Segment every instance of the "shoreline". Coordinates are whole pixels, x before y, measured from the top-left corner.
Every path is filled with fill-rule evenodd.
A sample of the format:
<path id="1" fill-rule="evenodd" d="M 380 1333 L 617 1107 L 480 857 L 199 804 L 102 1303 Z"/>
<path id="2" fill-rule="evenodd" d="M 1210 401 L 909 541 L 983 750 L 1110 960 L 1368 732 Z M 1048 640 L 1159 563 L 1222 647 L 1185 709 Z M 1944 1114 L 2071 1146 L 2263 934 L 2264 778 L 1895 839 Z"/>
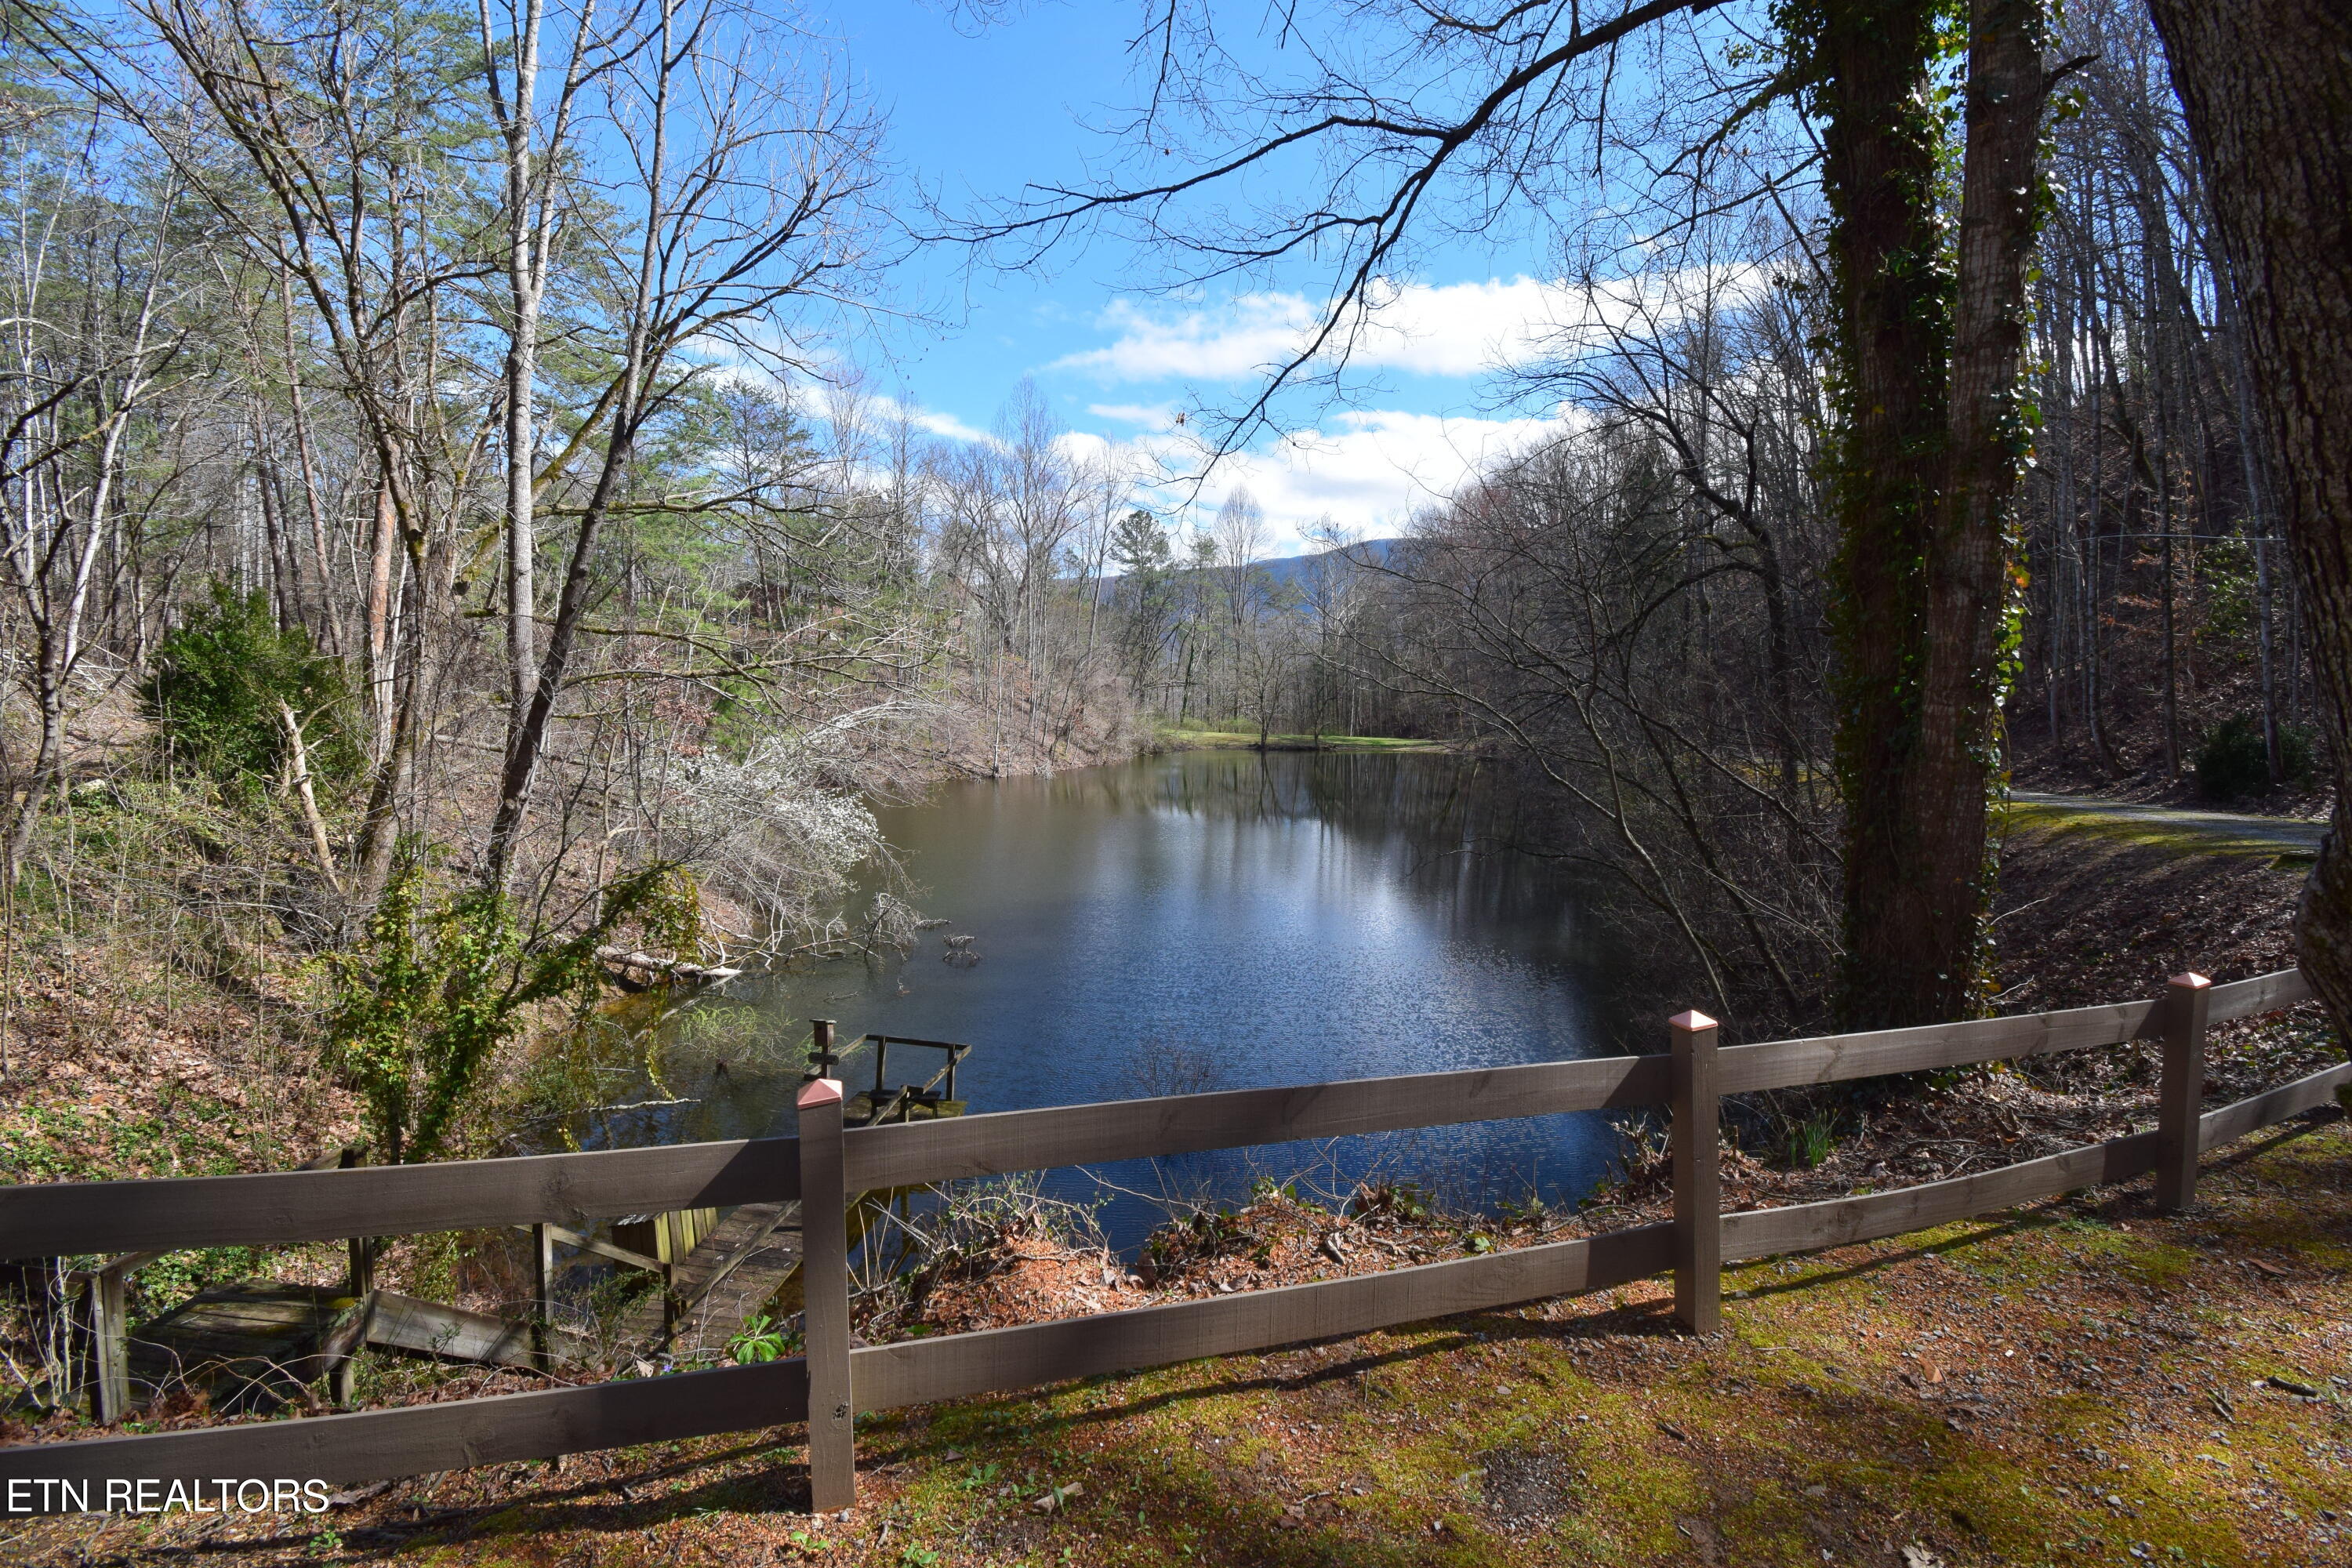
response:
<path id="1" fill-rule="evenodd" d="M 1370 753 L 1463 754 L 1457 742 L 1420 738 L 1288 733 L 1271 733 L 1262 745 L 1254 731 L 1171 730 L 1160 731 L 1145 749 L 1145 755 L 1190 751 L 1244 750 L 1268 752 L 1349 752 Z"/>

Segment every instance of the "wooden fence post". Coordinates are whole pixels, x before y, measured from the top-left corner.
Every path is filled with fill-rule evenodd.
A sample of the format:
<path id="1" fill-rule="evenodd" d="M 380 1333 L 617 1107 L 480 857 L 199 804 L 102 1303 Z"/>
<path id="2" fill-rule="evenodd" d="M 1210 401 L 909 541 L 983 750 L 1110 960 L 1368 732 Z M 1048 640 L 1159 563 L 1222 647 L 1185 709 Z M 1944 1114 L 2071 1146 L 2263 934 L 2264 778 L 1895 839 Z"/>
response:
<path id="1" fill-rule="evenodd" d="M 552 1310 L 552 1290 L 555 1275 L 554 1241 L 549 1224 L 537 1222 L 530 1226 L 532 1268 L 531 1336 L 534 1363 L 541 1372 L 552 1371 L 552 1337 L 550 1326 Z"/>
<path id="2" fill-rule="evenodd" d="M 99 1425 L 111 1425 L 123 1419 L 129 1412 L 131 1395 L 127 1354 L 127 1297 L 123 1269 L 104 1266 L 87 1276 L 89 1342 L 89 1358 L 91 1419 Z"/>
<path id="3" fill-rule="evenodd" d="M 2158 1153 L 2157 1168 L 2157 1205 L 2160 1213 L 2180 1213 L 2192 1206 L 2198 1173 L 2202 1094 L 2205 1073 L 2205 1036 L 2210 1010 L 2211 981 L 2200 973 L 2185 973 L 2169 978 L 2166 995 L 2158 1113 Z"/>
<path id="4" fill-rule="evenodd" d="M 803 1237 L 803 1333 L 808 1406 L 808 1461 L 812 1510 L 821 1512 L 851 1509 L 856 1500 L 853 1404 L 850 1383 L 846 1208 L 843 1149 L 843 1089 L 839 1080 L 824 1077 L 803 1086 L 798 1096 L 800 1195 Z"/>
<path id="5" fill-rule="evenodd" d="M 1721 1232 L 1718 1152 L 1718 1104 L 1717 1023 L 1701 1013 L 1689 1011 L 1670 1019 L 1672 1068 L 1670 1142 L 1673 1169 L 1675 1316 L 1694 1333 L 1711 1334 L 1720 1326 L 1720 1283 Z"/>
<path id="6" fill-rule="evenodd" d="M 373 1289 L 373 1270 L 374 1244 L 373 1238 L 352 1237 L 347 1240 L 348 1256 L 347 1293 L 357 1298 L 365 1298 Z M 345 1146 L 338 1154 L 337 1169 L 355 1169 L 365 1165 L 366 1144 Z"/>

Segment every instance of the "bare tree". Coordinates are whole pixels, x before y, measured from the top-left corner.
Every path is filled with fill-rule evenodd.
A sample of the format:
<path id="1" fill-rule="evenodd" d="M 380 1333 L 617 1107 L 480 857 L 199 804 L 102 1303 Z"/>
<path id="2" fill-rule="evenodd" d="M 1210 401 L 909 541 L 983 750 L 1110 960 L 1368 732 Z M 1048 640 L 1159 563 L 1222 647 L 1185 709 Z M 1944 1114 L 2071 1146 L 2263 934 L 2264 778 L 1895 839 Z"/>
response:
<path id="1" fill-rule="evenodd" d="M 423 702 L 434 679 L 430 639 L 446 619 L 457 560 L 449 546 L 458 479 L 454 470 L 483 431 L 453 429 L 448 405 L 430 394 L 445 346 L 447 290 L 484 274 L 463 214 L 469 185 L 453 143 L 450 87 L 466 67 L 446 38 L 407 10 L 364 16 L 336 9 L 277 17 L 194 0 L 157 0 L 138 13 L 183 71 L 204 113 L 184 114 L 181 99 L 152 83 L 137 40 L 68 42 L 92 79 L 155 141 L 230 235 L 304 298 L 325 334 L 340 393 L 358 415 L 377 469 L 378 501 L 368 596 L 369 647 L 383 738 L 358 850 L 357 891 L 373 898 L 387 875 Z"/>
<path id="2" fill-rule="evenodd" d="M 604 132 L 625 152 L 622 170 L 600 194 L 623 220 L 596 230 L 593 260 L 598 329 L 611 368 L 570 446 L 549 468 L 563 480 L 575 456 L 592 471 L 580 479 L 565 575 L 527 709 L 510 741 L 483 863 L 486 883 L 503 887 L 511 874 L 550 729 L 596 586 L 597 544 L 609 519 L 631 504 L 637 440 L 650 420 L 711 373 L 722 349 L 779 368 L 795 363 L 789 305 L 846 296 L 866 258 L 867 198 L 876 186 L 872 125 L 839 89 L 799 77 L 781 47 L 792 29 L 729 0 L 656 0 L 646 17 L 646 40 L 595 81 Z"/>
<path id="3" fill-rule="evenodd" d="M 563 202 L 561 183 L 583 91 L 598 77 L 624 66 L 628 52 L 647 47 L 652 37 L 631 25 L 634 8 L 625 5 L 608 37 L 600 37 L 595 0 L 562 13 L 562 79 L 543 113 L 540 101 L 547 0 L 504 5 L 505 37 L 497 35 L 490 0 L 478 0 L 483 79 L 502 154 L 503 270 L 508 297 L 502 386 L 507 552 L 507 652 L 509 668 L 509 748 L 511 752 L 528 721 L 536 675 L 536 500 L 539 485 L 536 410 L 541 322 Z"/>
<path id="4" fill-rule="evenodd" d="M 137 418 L 167 385 L 184 340 L 173 317 L 181 289 L 179 190 L 168 181 L 160 199 L 145 208 L 129 202 L 99 172 L 125 153 L 103 113 L 37 124 L 11 140 L 5 212 L 8 268 L 0 281 L 0 316 L 5 320 L 0 392 L 0 565 L 16 618 L 30 638 L 29 656 L 14 663 L 37 715 L 37 740 L 0 838 L 0 881 L 15 881 L 44 796 L 60 783 L 70 690 L 90 646 L 87 626 L 101 563 L 130 500 L 127 448 L 139 432 Z M 60 332 L 61 318 L 79 330 Z"/>

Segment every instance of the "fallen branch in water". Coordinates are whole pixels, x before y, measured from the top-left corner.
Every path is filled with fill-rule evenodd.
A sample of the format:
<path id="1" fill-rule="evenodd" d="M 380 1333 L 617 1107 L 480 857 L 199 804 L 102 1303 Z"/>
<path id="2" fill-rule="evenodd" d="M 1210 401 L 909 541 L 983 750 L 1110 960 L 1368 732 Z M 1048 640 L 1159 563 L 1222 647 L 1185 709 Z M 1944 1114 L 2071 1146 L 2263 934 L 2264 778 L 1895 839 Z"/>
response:
<path id="1" fill-rule="evenodd" d="M 629 989 L 645 989 L 665 981 L 692 984 L 713 984 L 739 977 L 744 972 L 738 968 L 708 966 L 682 959 L 665 959 L 636 951 L 602 945 L 595 953 L 617 983 Z"/>

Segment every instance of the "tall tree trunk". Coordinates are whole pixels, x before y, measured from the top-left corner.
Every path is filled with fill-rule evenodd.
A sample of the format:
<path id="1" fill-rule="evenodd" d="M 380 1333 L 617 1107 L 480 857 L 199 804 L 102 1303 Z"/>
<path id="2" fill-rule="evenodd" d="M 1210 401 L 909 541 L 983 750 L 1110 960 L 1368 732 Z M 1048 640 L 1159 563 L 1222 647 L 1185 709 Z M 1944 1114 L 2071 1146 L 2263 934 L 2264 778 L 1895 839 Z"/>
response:
<path id="1" fill-rule="evenodd" d="M 2298 599 L 2309 602 L 2313 663 L 2336 787 L 2332 828 L 2305 889 L 2295 926 L 2302 964 L 2333 1016 L 2340 1038 L 2352 1042 L 2352 15 L 2336 0 L 2252 0 L 2225 8 L 2189 0 L 2149 0 L 2206 177 L 2221 247 L 2234 273 L 2256 410 L 2274 458 L 2275 502 L 2294 551 Z"/>
<path id="2" fill-rule="evenodd" d="M 366 645 L 370 700 L 372 760 L 379 763 L 391 752 L 394 679 L 392 626 L 397 519 L 389 476 L 379 479 L 366 592 Z"/>
<path id="3" fill-rule="evenodd" d="M 1832 482 L 1840 535 L 1833 626 L 1840 654 L 1838 765 L 1847 811 L 1842 1016 L 1850 1028 L 1890 1027 L 1968 1016 L 1981 1009 L 1985 921 L 1993 889 L 1988 831 L 1990 796 L 2003 783 L 2000 710 L 2011 648 L 2010 521 L 2026 437 L 2018 405 L 2028 260 L 2036 230 L 2043 14 L 2040 0 L 1973 0 L 1958 288 L 1942 262 L 1934 192 L 1941 135 L 1927 89 L 1937 14 L 1931 5 L 1829 0 L 1808 12 L 1816 110 L 1821 113 L 1839 312 L 1840 426 Z"/>
<path id="4" fill-rule="evenodd" d="M 295 448 L 299 466 L 315 573 L 320 596 L 320 635 L 322 645 L 337 656 L 348 656 L 350 639 L 340 606 L 316 463 L 303 393 L 301 363 L 296 351 L 293 297 L 289 281 L 280 273 L 279 293 L 289 403 Z"/>
<path id="5" fill-rule="evenodd" d="M 1837 765 L 1846 809 L 1843 908 L 1846 956 L 1840 1010 L 1853 1027 L 1906 1024 L 1948 1015 L 1950 952 L 1937 950 L 1925 910 L 1938 882 L 1916 838 L 1908 777 L 1918 757 L 1921 630 L 1927 610 L 1923 565 L 1944 444 L 1949 296 L 1932 200 L 1939 140 L 1927 89 L 1937 7 L 1923 1 L 1827 0 L 1813 14 L 1814 108 L 1822 120 L 1825 188 L 1834 217 L 1831 246 L 1835 291 L 1838 420 L 1828 486 L 1841 542 L 1833 567 L 1832 630 L 1837 648 Z"/>
<path id="6" fill-rule="evenodd" d="M 507 404 L 504 439 L 507 461 L 508 542 L 507 547 L 508 647 L 509 668 L 509 748 L 527 723 L 536 682 L 535 502 L 535 442 L 532 403 L 536 374 L 536 336 L 539 329 L 540 301 L 537 289 L 518 282 L 513 289 L 514 333 L 506 365 Z"/>
<path id="7" fill-rule="evenodd" d="M 457 550 L 447 526 L 436 526 L 428 514 L 432 484 L 403 463 L 389 442 L 379 444 L 380 497 L 378 524 L 381 545 L 386 530 L 398 549 L 397 565 L 378 567 L 390 605 L 389 694 L 391 707 L 384 751 L 374 770 L 354 854 L 350 889 L 358 906 L 372 906 L 388 886 L 398 844 L 401 814 L 409 796 L 413 766 L 421 731 L 432 727 L 424 710 L 433 681 L 431 642 L 446 623 Z"/>
<path id="8" fill-rule="evenodd" d="M 533 166 L 538 135 L 537 96 L 542 8 L 540 0 L 529 0 L 513 39 L 511 101 L 503 89 L 486 4 L 481 14 L 488 85 L 506 150 L 507 279 L 512 317 L 503 374 L 505 399 L 503 441 L 506 466 L 508 645 L 509 674 L 509 752 L 515 750 L 528 722 L 536 683 L 535 500 L 536 453 L 534 414 L 537 350 L 545 280 L 544 228 L 534 197 L 538 189 Z"/>
<path id="9" fill-rule="evenodd" d="M 2044 87 L 2042 0 L 1974 0 L 1971 16 L 1958 277 L 1949 379 L 1947 475 L 1927 553 L 1927 605 L 1921 683 L 1920 744 L 1908 809 L 1916 837 L 1927 851 L 1909 889 L 1923 897 L 1916 914 L 1934 954 L 1949 956 L 1933 988 L 1921 986 L 1930 1017 L 1965 1016 L 1982 1010 L 1980 996 L 1969 988 L 1990 977 L 1985 926 L 1998 872 L 1988 833 L 1990 805 L 2006 784 L 2002 706 L 2014 665 L 2013 516 L 2020 475 L 2032 441 L 2021 406 L 2028 278 L 2040 207 L 2037 154 Z"/>
<path id="10" fill-rule="evenodd" d="M 22 874 L 45 796 L 58 785 L 62 775 L 65 721 L 62 682 L 47 679 L 53 663 L 47 637 L 37 657 L 43 675 L 38 703 L 40 728 L 34 763 L 16 798 L 11 804 L 11 815 L 0 865 L 0 881 L 13 887 Z"/>

